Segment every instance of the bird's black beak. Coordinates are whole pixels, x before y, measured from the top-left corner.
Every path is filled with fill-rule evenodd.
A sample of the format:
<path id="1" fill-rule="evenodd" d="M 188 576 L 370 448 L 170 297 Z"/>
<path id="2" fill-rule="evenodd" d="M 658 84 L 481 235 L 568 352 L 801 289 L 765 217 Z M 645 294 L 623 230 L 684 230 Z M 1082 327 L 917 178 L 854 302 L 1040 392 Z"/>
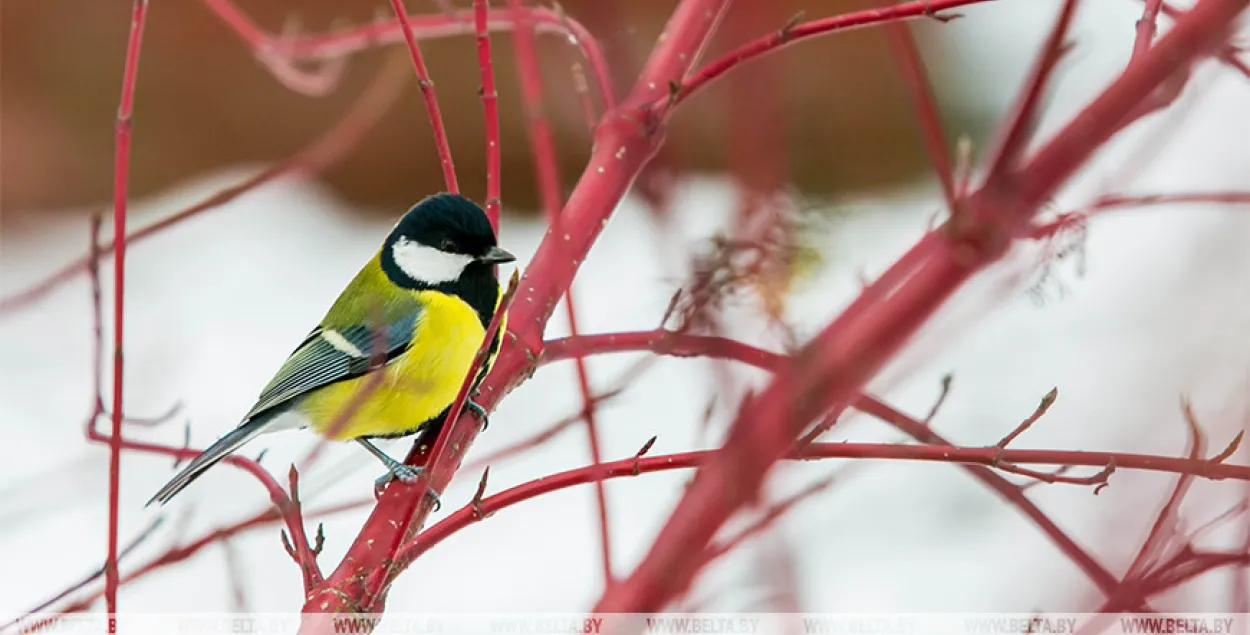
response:
<path id="1" fill-rule="evenodd" d="M 491 264 L 496 264 L 512 262 L 516 260 L 515 256 L 509 252 L 498 247 L 492 247 L 483 255 L 477 259 L 481 262 Z"/>

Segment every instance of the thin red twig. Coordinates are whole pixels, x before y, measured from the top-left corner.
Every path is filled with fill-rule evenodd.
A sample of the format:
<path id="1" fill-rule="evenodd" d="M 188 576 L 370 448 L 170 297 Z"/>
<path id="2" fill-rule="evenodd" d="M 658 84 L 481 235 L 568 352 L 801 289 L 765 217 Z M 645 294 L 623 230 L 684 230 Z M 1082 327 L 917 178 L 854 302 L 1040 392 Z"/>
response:
<path id="1" fill-rule="evenodd" d="M 1084 159 L 1130 122 L 1127 117 L 1135 106 L 1146 100 L 1154 89 L 1185 68 L 1193 61 L 1218 49 L 1227 36 L 1228 30 L 1245 7 L 1246 0 L 1202 0 L 1180 19 L 1174 27 L 1143 55 L 1141 62 L 1127 69 L 1076 117 L 1039 149 L 1024 171 L 1028 178 L 1021 178 L 1020 199 L 1027 207 L 1039 205 L 1079 168 Z"/>
<path id="2" fill-rule="evenodd" d="M 114 284 L 112 408 L 112 428 L 109 443 L 109 457 L 107 554 L 105 566 L 105 595 L 108 615 L 116 615 L 119 574 L 118 565 L 118 554 L 120 463 L 122 444 L 124 346 L 124 286 L 125 272 L 127 192 L 131 140 L 132 136 L 134 95 L 148 4 L 147 0 L 134 0 L 119 104 L 116 121 L 113 197 L 113 233 L 117 238 L 113 243 L 114 269 Z M 97 249 L 93 234 L 92 254 Z"/>
<path id="3" fill-rule="evenodd" d="M 449 193 L 459 193 L 459 190 L 449 144 L 433 84 L 411 26 L 402 0 L 389 0 L 398 21 L 414 67 L 430 123 L 443 172 L 446 188 Z"/>

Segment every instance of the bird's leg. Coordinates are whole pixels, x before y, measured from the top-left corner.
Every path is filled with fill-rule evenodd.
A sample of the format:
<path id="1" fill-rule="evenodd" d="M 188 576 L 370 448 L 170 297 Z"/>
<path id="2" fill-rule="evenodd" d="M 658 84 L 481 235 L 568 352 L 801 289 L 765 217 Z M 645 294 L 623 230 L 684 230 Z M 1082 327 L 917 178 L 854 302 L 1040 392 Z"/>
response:
<path id="1" fill-rule="evenodd" d="M 489 419 L 486 410 L 472 399 L 480 394 L 476 388 L 471 393 L 470 397 L 466 402 L 466 407 L 468 408 L 478 417 L 482 424 L 482 431 L 485 431 L 489 426 Z"/>
<path id="2" fill-rule="evenodd" d="M 379 490 L 385 487 L 393 478 L 409 484 L 415 482 L 424 468 L 417 466 L 409 466 L 398 461 L 388 455 L 365 438 L 359 438 L 355 440 L 383 463 L 387 469 L 387 473 L 375 480 L 375 488 Z M 437 507 L 441 508 L 441 500 L 436 492 L 431 487 L 427 493 L 433 498 Z"/>

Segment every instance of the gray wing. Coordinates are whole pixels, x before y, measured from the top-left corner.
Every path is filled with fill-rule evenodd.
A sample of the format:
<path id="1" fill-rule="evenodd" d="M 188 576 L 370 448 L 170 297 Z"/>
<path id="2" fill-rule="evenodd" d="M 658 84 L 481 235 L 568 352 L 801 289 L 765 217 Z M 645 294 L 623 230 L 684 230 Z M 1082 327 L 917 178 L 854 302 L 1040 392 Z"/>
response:
<path id="1" fill-rule="evenodd" d="M 387 363 L 406 352 L 410 345 L 419 311 L 412 314 L 392 321 L 381 332 L 366 325 L 353 325 L 342 327 L 317 327 L 289 357 L 260 395 L 244 421 L 283 405 L 311 391 L 333 383 L 361 376 L 369 372 L 371 359 L 378 353 L 378 343 L 385 345 L 385 359 Z"/>

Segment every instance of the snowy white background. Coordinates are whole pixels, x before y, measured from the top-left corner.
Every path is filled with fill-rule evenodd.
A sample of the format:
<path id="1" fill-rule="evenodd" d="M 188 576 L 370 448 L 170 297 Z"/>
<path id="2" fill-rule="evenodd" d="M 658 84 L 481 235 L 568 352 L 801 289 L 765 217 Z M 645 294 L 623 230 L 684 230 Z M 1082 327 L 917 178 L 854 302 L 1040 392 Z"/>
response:
<path id="1" fill-rule="evenodd" d="M 1036 275 L 1037 253 L 1021 249 L 954 299 L 913 347 L 871 387 L 886 400 L 919 416 L 928 410 L 944 373 L 955 373 L 954 388 L 934 426 L 961 444 L 990 445 L 1013 427 L 1051 386 L 1060 386 L 1060 398 L 1042 423 L 1016 441 L 1019 447 L 1091 449 L 1177 454 L 1186 447 L 1178 397 L 1189 394 L 1217 450 L 1243 425 L 1250 410 L 1250 302 L 1242 299 L 1250 266 L 1250 220 L 1236 209 L 1193 205 L 1109 214 L 1089 227 L 1084 274 L 1061 262 L 1040 306 L 1026 292 Z M 126 401 L 129 414 L 146 417 L 183 404 L 174 424 L 129 435 L 178 445 L 188 420 L 194 445 L 203 446 L 233 426 L 268 377 L 374 249 L 391 223 L 362 224 L 315 183 L 278 182 L 134 247 L 128 260 Z M 765 558 L 788 550 L 801 608 L 813 611 L 1092 610 L 1100 600 L 1091 582 L 1026 519 L 955 466 L 827 461 L 779 467 L 768 485 L 775 499 L 837 472 L 843 480 L 786 517 L 764 538 L 705 571 L 689 600 L 705 609 L 768 610 L 773 589 Z M 83 276 L 29 308 L 0 318 L 0 569 L 0 615 L 30 608 L 98 566 L 105 552 L 107 451 L 81 438 L 91 387 L 89 293 Z M 587 486 L 540 497 L 462 531 L 420 559 L 390 592 L 389 610 L 490 611 L 586 609 L 602 591 L 593 489 Z M 1152 116 L 1116 139 L 1055 202 L 1064 209 L 1103 194 L 1245 189 L 1250 166 L 1250 83 L 1213 64 L 1204 64 L 1173 113 Z M 657 229 L 638 201 L 625 200 L 582 269 L 576 288 L 585 333 L 652 328 L 684 273 L 689 251 L 724 224 L 733 207 L 732 189 L 712 178 L 682 185 L 672 240 L 657 240 Z M 823 204 L 845 213 L 819 227 L 812 239 L 825 255 L 824 267 L 800 289 L 789 309 L 802 334 L 810 334 L 853 298 L 860 270 L 875 276 L 919 236 L 940 205 L 933 183 Z M 992 112 L 1005 109 L 1054 13 L 1055 2 L 1005 2 L 966 9 L 967 18 L 941 27 L 956 46 L 944 82 Z M 623 396 L 599 409 L 605 457 L 624 458 L 655 434 L 654 455 L 707 445 L 698 426 L 714 384 L 707 361 L 663 359 Z M 1173 481 L 1167 476 L 1120 471 L 1099 497 L 1086 488 L 1059 485 L 1030 488 L 1031 498 L 1113 573 L 1123 573 Z M 1087 3 L 1073 31 L 1078 48 L 1065 62 L 1040 132 L 1044 138 L 1065 122 L 1126 62 L 1140 5 L 1125 1 Z M 268 503 L 263 488 L 237 470 L 223 466 L 209 473 L 164 510 L 172 518 L 127 561 L 134 566 L 178 541 L 252 515 Z M 120 607 L 127 611 L 212 611 L 233 609 L 225 549 L 219 545 L 123 588 Z M 675 472 L 608 483 L 616 574 L 625 575 L 644 553 L 690 476 Z M 571 363 L 548 366 L 504 401 L 469 460 L 529 435 L 580 407 Z M 302 602 L 299 577 L 271 525 L 231 541 L 249 610 L 295 610 Z M 87 230 L 76 220 L 19 243 L 7 237 L 0 260 L 0 287 L 7 296 L 82 253 Z M 356 447 L 332 447 L 302 481 L 307 509 L 368 495 L 379 465 Z M 490 492 L 589 461 L 583 428 L 576 426 L 539 450 L 491 466 Z M 170 460 L 129 453 L 122 462 L 122 541 L 152 522 L 143 502 L 172 474 Z M 144 225 L 254 172 L 244 166 L 133 204 L 134 226 Z M 1208 575 L 1155 602 L 1160 609 L 1228 610 L 1231 586 L 1228 571 Z M 1236 483 L 1198 483 L 1183 510 L 1191 527 L 1220 513 L 1246 491 Z M 251 456 L 268 446 L 265 465 L 278 476 L 309 447 L 311 437 L 293 431 L 258 440 L 245 449 Z M 367 511 L 327 517 L 323 568 L 337 564 Z M 541 225 L 506 222 L 501 242 L 526 262 L 541 238 Z M 833 439 L 894 441 L 898 434 L 860 415 L 836 429 Z M 620 355 L 591 360 L 593 382 L 606 389 L 638 356 Z M 465 474 L 444 494 L 445 514 L 469 500 L 479 474 Z M 773 348 L 778 342 L 742 320 L 737 336 Z M 1212 547 L 1237 541 L 1241 525 L 1211 536 Z M 547 336 L 565 334 L 559 309 Z M 712 424 L 721 431 L 730 413 L 720 408 Z"/>

